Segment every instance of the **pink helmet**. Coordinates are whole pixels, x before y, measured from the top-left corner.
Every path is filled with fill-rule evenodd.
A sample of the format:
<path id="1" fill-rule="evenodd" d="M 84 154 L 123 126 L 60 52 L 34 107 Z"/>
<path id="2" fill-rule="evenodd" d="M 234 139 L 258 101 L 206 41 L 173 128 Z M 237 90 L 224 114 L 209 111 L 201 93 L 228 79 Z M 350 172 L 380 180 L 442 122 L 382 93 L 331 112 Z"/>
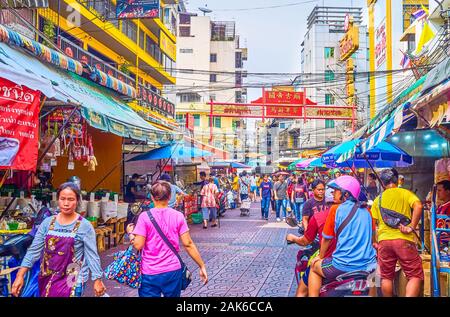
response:
<path id="1" fill-rule="evenodd" d="M 351 176 L 345 175 L 339 177 L 327 184 L 328 187 L 334 188 L 340 190 L 344 192 L 346 191 L 352 195 L 354 199 L 358 199 L 359 196 L 361 191 L 361 186 L 358 180 Z"/>

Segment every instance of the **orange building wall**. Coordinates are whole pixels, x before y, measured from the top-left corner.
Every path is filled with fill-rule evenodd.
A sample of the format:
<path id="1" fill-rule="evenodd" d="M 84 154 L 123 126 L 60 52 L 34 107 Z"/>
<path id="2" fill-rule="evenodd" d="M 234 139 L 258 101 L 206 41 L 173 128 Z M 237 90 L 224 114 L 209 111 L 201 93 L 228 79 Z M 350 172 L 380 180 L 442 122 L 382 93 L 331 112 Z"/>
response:
<path id="1" fill-rule="evenodd" d="M 67 180 L 70 177 L 74 175 L 80 177 L 83 190 L 89 191 L 116 165 L 122 160 L 122 138 L 111 133 L 107 133 L 88 126 L 88 133 L 92 135 L 94 153 L 99 164 L 96 168 L 95 172 L 88 172 L 87 167 L 83 166 L 83 162 L 75 161 L 75 170 L 67 170 L 68 161 L 68 157 L 58 157 L 57 166 L 53 168 L 53 186 L 56 187 Z M 121 193 L 122 163 L 96 188 L 101 188 L 110 190 L 116 192 Z"/>

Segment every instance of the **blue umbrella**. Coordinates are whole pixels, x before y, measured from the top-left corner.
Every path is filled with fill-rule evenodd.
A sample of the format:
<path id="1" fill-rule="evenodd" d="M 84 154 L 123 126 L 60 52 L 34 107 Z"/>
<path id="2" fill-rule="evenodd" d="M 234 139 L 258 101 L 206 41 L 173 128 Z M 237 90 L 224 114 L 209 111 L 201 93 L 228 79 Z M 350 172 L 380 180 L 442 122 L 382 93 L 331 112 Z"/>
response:
<path id="1" fill-rule="evenodd" d="M 384 141 L 365 153 L 367 160 L 358 146 L 361 140 L 351 140 L 336 146 L 326 152 L 322 156 L 321 161 L 328 166 L 335 167 L 345 167 L 354 166 L 357 168 L 368 168 L 372 166 L 377 168 L 390 167 L 405 167 L 413 164 L 413 160 L 411 156 L 403 150 L 392 144 Z M 343 155 L 348 155 L 349 159 L 339 163 L 335 162 Z M 349 156 L 348 153 L 352 153 L 352 151 L 356 146 L 356 151 L 353 155 Z"/>
<path id="2" fill-rule="evenodd" d="M 137 156 L 127 161 L 127 162 L 134 161 L 150 160 L 173 159 L 186 159 L 196 157 L 201 157 L 212 156 L 213 153 L 206 151 L 193 147 L 189 147 L 179 144 L 173 144 L 154 149 L 146 153 Z"/>

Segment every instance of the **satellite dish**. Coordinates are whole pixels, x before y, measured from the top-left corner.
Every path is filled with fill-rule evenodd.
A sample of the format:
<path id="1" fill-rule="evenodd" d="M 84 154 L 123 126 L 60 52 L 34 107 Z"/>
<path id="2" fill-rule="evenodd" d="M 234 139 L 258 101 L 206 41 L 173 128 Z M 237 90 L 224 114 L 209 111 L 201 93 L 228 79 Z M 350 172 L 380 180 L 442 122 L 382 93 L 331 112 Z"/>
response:
<path id="1" fill-rule="evenodd" d="M 213 10 L 206 8 L 208 7 L 199 7 L 198 9 L 206 15 L 206 13 L 211 13 L 212 11 Z"/>

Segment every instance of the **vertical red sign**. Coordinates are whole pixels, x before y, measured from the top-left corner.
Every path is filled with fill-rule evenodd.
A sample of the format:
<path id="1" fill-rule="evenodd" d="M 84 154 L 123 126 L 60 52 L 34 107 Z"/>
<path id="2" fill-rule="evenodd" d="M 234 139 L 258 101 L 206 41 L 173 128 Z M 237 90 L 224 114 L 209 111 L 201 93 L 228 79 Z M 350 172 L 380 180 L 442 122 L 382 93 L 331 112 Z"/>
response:
<path id="1" fill-rule="evenodd" d="M 0 78 L 0 168 L 4 169 L 9 168 L 17 170 L 35 170 L 38 158 L 39 117 L 40 92 L 32 90 L 24 86 L 18 85 L 6 79 Z"/>
<path id="2" fill-rule="evenodd" d="M 192 114 L 186 114 L 186 128 L 191 131 L 194 131 L 195 118 L 194 117 Z"/>

